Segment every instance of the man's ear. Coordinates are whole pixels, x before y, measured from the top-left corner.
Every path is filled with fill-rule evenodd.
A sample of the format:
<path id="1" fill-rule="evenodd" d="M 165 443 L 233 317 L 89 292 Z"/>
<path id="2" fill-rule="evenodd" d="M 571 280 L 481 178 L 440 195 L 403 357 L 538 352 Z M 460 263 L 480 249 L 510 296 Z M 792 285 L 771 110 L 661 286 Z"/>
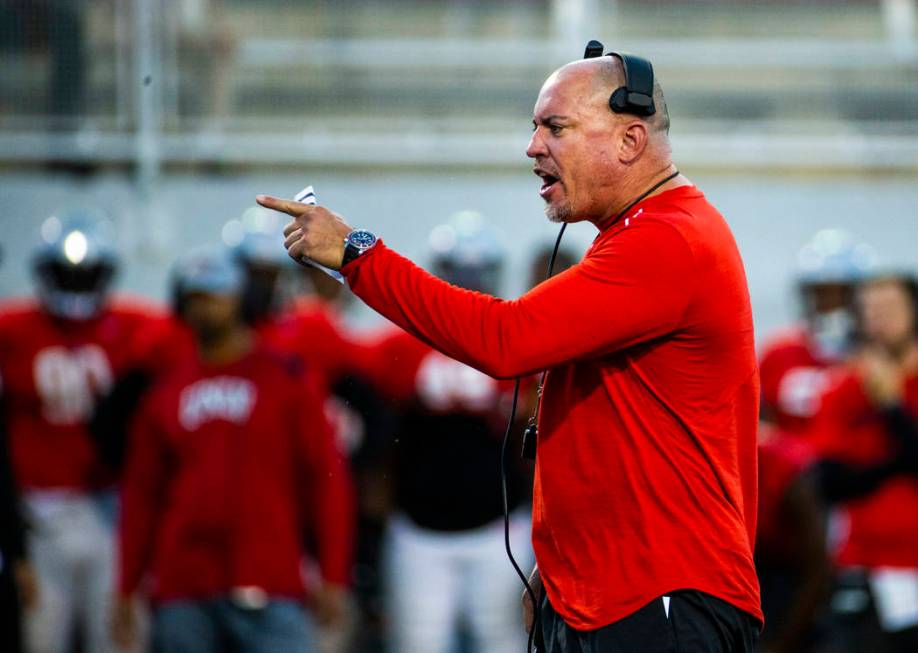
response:
<path id="1" fill-rule="evenodd" d="M 630 164 L 634 162 L 639 158 L 646 148 L 648 143 L 648 129 L 645 122 L 638 120 L 634 120 L 627 124 L 622 131 L 619 146 L 619 157 L 622 163 L 626 164 Z"/>

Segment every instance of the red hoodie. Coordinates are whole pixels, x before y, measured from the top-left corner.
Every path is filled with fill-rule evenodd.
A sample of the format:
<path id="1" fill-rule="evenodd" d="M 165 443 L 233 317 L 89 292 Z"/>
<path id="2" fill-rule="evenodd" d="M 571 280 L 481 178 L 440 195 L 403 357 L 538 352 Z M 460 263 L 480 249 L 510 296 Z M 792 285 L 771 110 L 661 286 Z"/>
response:
<path id="1" fill-rule="evenodd" d="M 307 532 L 315 538 L 319 566 L 325 581 L 342 584 L 348 580 L 352 534 L 353 502 L 349 477 L 324 415 L 321 395 L 315 386 L 275 354 L 260 349 L 229 365 L 208 365 L 195 361 L 163 379 L 146 398 L 136 418 L 122 490 L 123 510 L 120 532 L 120 590 L 128 594 L 136 589 L 147 571 L 152 571 L 154 600 L 209 597 L 224 594 L 235 587 L 256 586 L 275 596 L 299 597 L 305 592 L 299 568 Z"/>
<path id="2" fill-rule="evenodd" d="M 761 619 L 758 585 L 752 558 L 756 513 L 756 434 L 759 394 L 750 302 L 742 262 L 727 223 L 695 187 L 681 187 L 644 200 L 599 234 L 582 262 L 510 302 L 453 287 L 433 277 L 381 244 L 343 269 L 352 290 L 370 306 L 441 351 L 494 377 L 514 377 L 550 368 L 542 402 L 533 512 L 533 542 L 542 578 L 552 604 L 570 626 L 583 630 L 596 629 L 625 617 L 660 596 L 677 589 L 695 589 L 712 594 Z"/>

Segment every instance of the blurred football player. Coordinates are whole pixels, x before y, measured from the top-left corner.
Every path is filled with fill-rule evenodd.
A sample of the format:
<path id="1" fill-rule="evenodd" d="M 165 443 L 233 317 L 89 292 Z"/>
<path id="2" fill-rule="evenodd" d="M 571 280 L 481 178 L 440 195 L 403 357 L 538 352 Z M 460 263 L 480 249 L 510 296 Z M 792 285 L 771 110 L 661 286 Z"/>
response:
<path id="1" fill-rule="evenodd" d="M 497 380 L 447 357 L 401 330 L 381 338 L 377 346 L 376 382 L 398 403 L 396 436 L 392 449 L 394 511 L 388 530 L 386 574 L 392 650 L 401 653 L 435 653 L 449 650 L 456 640 L 459 626 L 464 625 L 470 637 L 472 650 L 486 653 L 523 650 L 526 639 L 518 624 L 519 581 L 505 555 L 499 466 L 501 443 L 509 411 L 513 382 Z M 504 253 L 497 236 L 478 213 L 462 212 L 434 230 L 429 238 L 434 274 L 471 291 L 498 292 Z M 517 559 L 523 568 L 530 564 L 528 511 L 522 505 L 526 494 L 523 470 L 519 466 L 519 448 L 514 445 L 508 466 L 511 533 Z"/>
<path id="2" fill-rule="evenodd" d="M 345 286 L 313 267 L 302 268 L 293 263 L 282 247 L 284 222 L 278 213 L 256 206 L 245 211 L 240 219 L 229 221 L 223 230 L 223 237 L 244 271 L 243 316 L 269 346 L 283 353 L 294 356 L 316 374 L 327 394 L 325 409 L 331 421 L 339 445 L 348 455 L 358 494 L 358 513 L 354 587 L 360 614 L 353 614 L 361 623 L 347 623 L 343 629 L 321 629 L 320 649 L 337 651 L 345 647 L 346 639 L 371 640 L 378 629 L 378 552 L 383 520 L 378 490 L 382 444 L 391 432 L 390 412 L 369 383 L 363 378 L 367 349 L 347 331 L 340 316 L 340 304 L 345 296 Z"/>
<path id="3" fill-rule="evenodd" d="M 869 246 L 856 241 L 847 233 L 834 229 L 819 231 L 798 255 L 797 282 L 804 315 L 803 324 L 786 330 L 772 337 L 764 348 L 760 363 L 761 382 L 763 397 L 762 407 L 765 418 L 775 423 L 785 432 L 798 434 L 804 431 L 819 407 L 819 399 L 826 386 L 826 369 L 832 365 L 841 362 L 850 351 L 854 342 L 854 319 L 851 306 L 854 285 L 873 269 L 875 254 Z"/>
<path id="4" fill-rule="evenodd" d="M 913 279 L 899 275 L 882 275 L 863 282 L 856 292 L 856 303 L 861 345 L 824 397 L 813 427 L 812 442 L 822 458 L 818 468 L 821 487 L 826 499 L 844 508 L 845 526 L 835 557 L 846 584 L 853 587 L 836 595 L 855 596 L 852 580 L 866 570 L 866 581 L 880 635 L 868 634 L 861 628 L 855 631 L 867 639 L 848 638 L 849 650 L 918 651 L 918 287 Z M 855 612 L 848 601 L 833 601 L 833 605 L 848 604 L 846 611 Z"/>
<path id="5" fill-rule="evenodd" d="M 41 227 L 42 242 L 32 259 L 38 301 L 14 300 L 0 309 L 0 363 L 5 401 L 4 424 L 8 432 L 14 473 L 21 491 L 30 525 L 28 549 L 37 571 L 39 599 L 27 618 L 28 647 L 34 651 L 65 652 L 76 628 L 83 634 L 83 651 L 93 653 L 110 650 L 107 621 L 113 563 L 112 528 L 115 507 L 111 472 L 101 461 L 87 427 L 97 398 L 107 391 L 125 369 L 137 335 L 159 317 L 152 309 L 122 300 L 112 302 L 108 295 L 119 263 L 103 215 L 90 210 L 73 210 L 49 218 Z"/>
<path id="6" fill-rule="evenodd" d="M 153 609 L 153 650 L 193 652 L 310 650 L 312 639 L 303 603 L 306 593 L 300 565 L 311 537 L 322 579 L 313 592 L 318 620 L 331 623 L 341 618 L 350 573 L 353 507 L 349 475 L 324 413 L 322 390 L 297 361 L 269 349 L 243 320 L 244 274 L 230 252 L 220 246 L 196 250 L 177 262 L 173 274 L 176 311 L 193 335 L 196 355 L 160 378 L 143 400 L 136 418 L 122 484 L 123 513 L 120 530 L 119 592 L 113 630 L 119 643 L 127 647 L 135 638 L 135 598 L 148 575 Z"/>

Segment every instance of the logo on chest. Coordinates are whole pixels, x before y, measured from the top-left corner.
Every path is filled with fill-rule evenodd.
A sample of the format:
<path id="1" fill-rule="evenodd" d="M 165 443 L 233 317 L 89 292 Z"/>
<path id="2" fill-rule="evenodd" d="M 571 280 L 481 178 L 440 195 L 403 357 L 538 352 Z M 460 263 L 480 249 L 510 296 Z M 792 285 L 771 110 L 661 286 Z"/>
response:
<path id="1" fill-rule="evenodd" d="M 200 380 L 188 386 L 181 392 L 179 406 L 179 420 L 181 427 L 188 431 L 196 430 L 206 422 L 220 420 L 236 424 L 243 424 L 248 421 L 256 400 L 257 392 L 253 383 L 245 379 L 224 376 Z"/>
<path id="2" fill-rule="evenodd" d="M 419 368 L 416 379 L 416 392 L 422 403 L 432 410 L 440 411 L 455 410 L 465 410 L 476 412 L 488 410 L 494 407 L 499 400 L 499 389 L 496 381 L 479 371 L 436 352 L 432 352 L 424 359 Z"/>
<path id="3" fill-rule="evenodd" d="M 113 371 L 108 357 L 103 349 L 97 345 L 91 343 L 73 348 L 53 346 L 42 349 L 36 354 L 33 364 L 33 373 L 36 392 L 42 401 L 42 414 L 49 423 L 59 425 L 70 425 L 84 422 L 92 415 L 97 397 L 108 392 L 113 382 Z"/>

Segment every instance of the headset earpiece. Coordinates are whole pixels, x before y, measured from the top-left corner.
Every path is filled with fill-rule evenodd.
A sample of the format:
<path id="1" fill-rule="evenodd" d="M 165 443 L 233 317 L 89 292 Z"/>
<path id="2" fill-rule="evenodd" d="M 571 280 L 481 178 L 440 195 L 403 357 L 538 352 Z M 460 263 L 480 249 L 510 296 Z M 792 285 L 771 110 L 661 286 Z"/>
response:
<path id="1" fill-rule="evenodd" d="M 653 68 L 650 61 L 638 56 L 610 51 L 606 56 L 614 56 L 619 58 L 622 62 L 624 74 L 624 85 L 616 89 L 609 98 L 610 109 L 615 113 L 623 113 L 646 117 L 654 115 L 656 111 L 653 99 L 654 77 Z M 599 41 L 591 40 L 585 48 L 584 58 L 588 59 L 602 56 L 604 46 Z"/>

